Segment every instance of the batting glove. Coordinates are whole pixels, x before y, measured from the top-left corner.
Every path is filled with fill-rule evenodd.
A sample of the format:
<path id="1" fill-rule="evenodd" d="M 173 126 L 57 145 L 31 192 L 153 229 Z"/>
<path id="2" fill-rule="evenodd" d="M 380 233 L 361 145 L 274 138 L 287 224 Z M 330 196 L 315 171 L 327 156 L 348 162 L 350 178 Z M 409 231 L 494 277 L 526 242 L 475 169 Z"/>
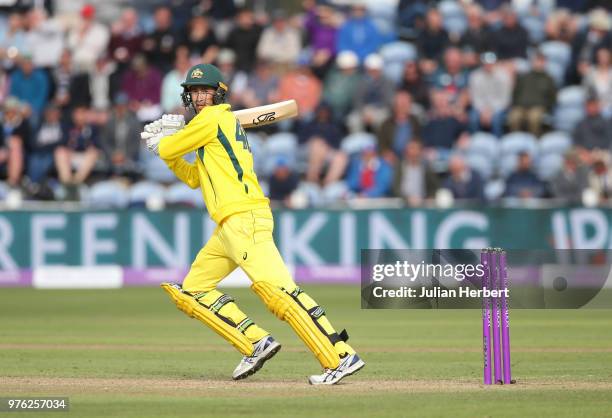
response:
<path id="1" fill-rule="evenodd" d="M 168 136 L 177 132 L 183 128 L 185 124 L 184 116 L 176 114 L 164 114 L 161 119 L 161 130 L 164 136 Z"/>
<path id="2" fill-rule="evenodd" d="M 164 136 L 160 133 L 155 135 L 151 134 L 152 136 L 146 138 L 146 145 L 148 150 L 154 154 L 159 156 L 159 143 Z M 141 134 L 144 135 L 145 133 Z"/>
<path id="3" fill-rule="evenodd" d="M 161 118 L 149 124 L 145 125 L 144 130 L 141 134 L 142 139 L 147 139 L 153 136 L 161 133 L 164 136 L 168 136 L 177 132 L 183 128 L 185 124 L 184 116 L 175 114 L 164 114 Z"/>

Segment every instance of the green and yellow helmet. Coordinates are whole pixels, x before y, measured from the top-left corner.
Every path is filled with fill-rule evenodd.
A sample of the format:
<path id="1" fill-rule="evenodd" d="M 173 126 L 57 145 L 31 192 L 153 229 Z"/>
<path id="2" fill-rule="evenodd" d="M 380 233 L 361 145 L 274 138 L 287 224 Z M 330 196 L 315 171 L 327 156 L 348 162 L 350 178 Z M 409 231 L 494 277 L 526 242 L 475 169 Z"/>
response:
<path id="1" fill-rule="evenodd" d="M 189 92 L 189 88 L 192 86 L 207 86 L 215 88 L 216 90 L 213 100 L 213 105 L 224 103 L 228 87 L 224 84 L 222 75 L 219 69 L 215 66 L 211 64 L 197 64 L 190 68 L 188 72 L 185 80 L 181 85 L 183 88 L 183 92 L 181 96 L 183 104 L 186 108 L 193 104 Z"/>

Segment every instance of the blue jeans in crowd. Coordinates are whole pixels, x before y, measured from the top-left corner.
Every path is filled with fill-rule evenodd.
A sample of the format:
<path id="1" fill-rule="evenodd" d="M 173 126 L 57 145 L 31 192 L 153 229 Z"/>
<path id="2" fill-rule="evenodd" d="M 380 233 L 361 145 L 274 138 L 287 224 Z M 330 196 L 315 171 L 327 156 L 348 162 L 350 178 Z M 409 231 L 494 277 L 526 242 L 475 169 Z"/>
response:
<path id="1" fill-rule="evenodd" d="M 507 112 L 503 110 L 493 114 L 491 121 L 491 125 L 490 129 L 492 134 L 499 138 L 503 135 Z M 469 113 L 469 128 L 471 133 L 477 132 L 483 130 L 483 128 L 480 124 L 480 113 L 477 109 L 472 108 Z"/>
<path id="2" fill-rule="evenodd" d="M 33 183 L 39 183 L 46 178 L 47 175 L 53 166 L 54 162 L 54 154 L 52 150 L 45 152 L 35 152 L 30 155 L 28 159 L 28 175 L 30 179 Z"/>

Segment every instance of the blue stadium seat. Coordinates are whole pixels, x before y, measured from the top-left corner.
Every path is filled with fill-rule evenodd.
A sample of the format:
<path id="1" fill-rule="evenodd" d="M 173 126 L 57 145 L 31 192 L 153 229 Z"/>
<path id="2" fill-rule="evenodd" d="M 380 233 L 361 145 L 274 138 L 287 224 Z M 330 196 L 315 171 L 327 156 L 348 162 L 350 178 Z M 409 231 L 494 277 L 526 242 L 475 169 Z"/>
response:
<path id="1" fill-rule="evenodd" d="M 438 10 L 443 17 L 443 18 L 452 17 L 465 17 L 465 13 L 462 6 L 457 2 L 453 0 L 443 0 L 437 5 Z"/>
<path id="2" fill-rule="evenodd" d="M 200 188 L 192 189 L 184 183 L 179 182 L 173 184 L 166 190 L 164 199 L 168 205 L 179 206 L 185 206 L 201 208 L 205 206 Z"/>
<path id="3" fill-rule="evenodd" d="M 141 207 L 145 206 L 148 200 L 153 199 L 159 200 L 165 203 L 165 189 L 161 184 L 149 181 L 142 181 L 132 185 L 129 191 L 129 205 L 135 207 Z"/>
<path id="4" fill-rule="evenodd" d="M 466 162 L 469 167 L 479 173 L 483 180 L 486 180 L 492 177 L 494 173 L 494 160 L 482 154 L 471 154 L 471 153 L 466 156 Z"/>
<path id="5" fill-rule="evenodd" d="M 254 164 L 254 168 L 256 173 L 263 173 L 264 164 L 265 158 L 265 146 L 264 141 L 260 135 L 252 132 L 248 132 L 247 136 L 250 148 L 253 156 Z"/>
<path id="6" fill-rule="evenodd" d="M 568 66 L 571 60 L 571 47 L 567 44 L 563 42 L 559 41 L 546 41 L 539 46 L 539 50 L 544 54 L 549 62 L 552 61 L 562 65 L 564 69 Z"/>
<path id="7" fill-rule="evenodd" d="M 129 192 L 127 187 L 120 183 L 115 181 L 110 180 L 108 181 L 104 181 L 94 184 L 89 190 L 86 201 L 89 207 L 96 209 L 117 209 L 126 208 L 129 203 Z"/>
<path id="8" fill-rule="evenodd" d="M 282 132 L 271 135 L 267 139 L 265 145 L 265 160 L 263 169 L 264 175 L 268 176 L 271 174 L 275 167 L 279 157 L 284 158 L 290 167 L 294 167 L 297 161 L 298 143 L 297 135 L 286 132 Z"/>
<path id="9" fill-rule="evenodd" d="M 557 96 L 557 106 L 562 107 L 578 107 L 582 108 L 584 105 L 586 97 L 586 93 L 583 87 L 579 86 L 570 86 L 562 88 L 558 93 Z"/>
<path id="10" fill-rule="evenodd" d="M 399 83 L 403 74 L 405 63 L 408 61 L 413 61 L 417 59 L 418 55 L 416 47 L 411 43 L 400 41 L 396 41 L 385 44 L 381 47 L 379 52 L 385 63 L 383 70 L 385 76 L 395 83 Z"/>
<path id="11" fill-rule="evenodd" d="M 143 167 L 143 171 L 144 175 L 148 180 L 165 183 L 170 183 L 175 181 L 176 177 L 173 173 L 160 158 L 147 151 L 141 151 L 141 163 Z"/>
<path id="12" fill-rule="evenodd" d="M 494 201 L 500 199 L 503 195 L 506 185 L 504 179 L 494 179 L 496 180 L 491 180 L 486 183 L 484 187 L 484 193 L 486 201 Z"/>
<path id="13" fill-rule="evenodd" d="M 466 16 L 463 7 L 458 3 L 452 0 L 443 0 L 438 5 L 438 9 L 442 15 L 444 28 L 451 34 L 461 36 L 467 29 L 468 25 Z"/>
<path id="14" fill-rule="evenodd" d="M 537 156 L 538 149 L 536 139 L 532 134 L 525 132 L 515 132 L 504 135 L 501 139 L 501 150 L 502 156 L 513 154 L 517 154 L 521 152 L 528 152 L 533 157 Z"/>
<path id="15" fill-rule="evenodd" d="M 468 25 L 467 18 L 459 16 L 457 17 L 450 17 L 444 18 L 443 25 L 449 34 L 459 36 L 466 32 Z"/>
<path id="16" fill-rule="evenodd" d="M 262 191 L 265 196 L 269 196 L 269 184 L 264 180 L 259 180 L 259 184 Z"/>
<path id="17" fill-rule="evenodd" d="M 0 199 L 4 200 L 7 194 L 8 194 L 9 188 L 7 184 L 3 182 L 0 182 Z"/>
<path id="18" fill-rule="evenodd" d="M 515 68 L 518 74 L 524 74 L 531 70 L 531 65 L 529 61 L 528 60 L 523 58 L 517 57 L 512 60 Z"/>
<path id="19" fill-rule="evenodd" d="M 395 27 L 397 8 L 393 3 L 376 1 L 377 2 L 369 2 L 367 6 L 369 16 L 370 16 L 381 33 L 386 34 L 393 34 L 395 31 Z"/>
<path id="20" fill-rule="evenodd" d="M 550 180 L 562 169 L 564 158 L 561 154 L 551 153 L 553 154 L 547 154 L 540 157 L 536 166 L 538 174 L 541 179 L 546 181 Z"/>
<path id="21" fill-rule="evenodd" d="M 342 181 L 337 181 L 339 182 L 332 183 L 324 187 L 322 191 L 323 200 L 325 205 L 332 205 L 337 202 L 345 199 L 350 195 L 350 190 L 346 182 Z"/>
<path id="22" fill-rule="evenodd" d="M 376 138 L 373 134 L 362 132 L 357 132 L 347 136 L 342 140 L 341 145 L 341 149 L 350 156 L 358 154 L 365 148 L 369 146 L 376 146 L 377 142 Z"/>
<path id="23" fill-rule="evenodd" d="M 564 132 L 554 131 L 546 134 L 541 137 L 539 143 L 539 153 L 542 157 L 548 154 L 558 154 L 562 155 L 566 153 L 571 148 L 572 144 L 572 140 L 571 136 Z"/>
<path id="24" fill-rule="evenodd" d="M 516 168 L 518 164 L 518 154 L 514 153 L 510 154 L 503 153 L 499 161 L 499 173 L 503 178 L 507 178 Z"/>
<path id="25" fill-rule="evenodd" d="M 545 23 L 540 17 L 529 14 L 520 17 L 520 21 L 521 25 L 525 28 L 528 33 L 530 41 L 535 44 L 539 44 L 544 40 L 545 36 Z"/>
<path id="26" fill-rule="evenodd" d="M 470 138 L 470 142 L 468 148 L 468 154 L 478 154 L 486 156 L 487 158 L 496 159 L 499 153 L 499 140 L 493 135 L 489 133 L 483 132 L 477 132 L 472 134 Z"/>
<path id="27" fill-rule="evenodd" d="M 566 107 L 558 106 L 556 110 L 555 109 L 553 124 L 555 129 L 561 131 L 565 132 L 570 133 L 574 130 L 575 126 L 584 118 L 585 113 L 583 108 L 579 107 Z"/>
<path id="28" fill-rule="evenodd" d="M 556 84 L 558 88 L 559 87 L 563 86 L 565 77 L 566 69 L 565 65 L 556 61 L 547 61 L 546 66 L 546 72 L 552 77 Z"/>

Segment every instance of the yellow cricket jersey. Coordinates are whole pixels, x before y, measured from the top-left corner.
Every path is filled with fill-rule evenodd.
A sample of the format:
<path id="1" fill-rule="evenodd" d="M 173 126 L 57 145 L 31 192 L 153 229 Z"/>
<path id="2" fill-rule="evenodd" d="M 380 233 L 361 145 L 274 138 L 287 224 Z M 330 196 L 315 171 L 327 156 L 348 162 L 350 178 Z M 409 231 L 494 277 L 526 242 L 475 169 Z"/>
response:
<path id="1" fill-rule="evenodd" d="M 159 155 L 178 178 L 192 188 L 200 187 L 210 216 L 218 224 L 232 214 L 260 208 L 269 208 L 269 200 L 264 196 L 254 171 L 252 156 L 245 132 L 231 111 L 229 103 L 206 107 L 198 114 L 180 131 L 161 140 L 159 144 Z M 189 163 L 182 158 L 185 154 L 196 151 L 196 160 L 194 164 Z"/>

